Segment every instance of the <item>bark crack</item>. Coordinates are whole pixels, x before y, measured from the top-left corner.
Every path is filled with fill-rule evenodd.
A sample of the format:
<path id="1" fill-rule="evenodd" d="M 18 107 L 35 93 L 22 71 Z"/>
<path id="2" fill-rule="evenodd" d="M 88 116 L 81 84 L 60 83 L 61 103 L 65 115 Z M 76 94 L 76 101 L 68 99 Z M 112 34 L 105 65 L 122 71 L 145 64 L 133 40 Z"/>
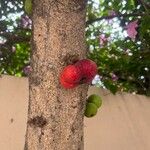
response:
<path id="1" fill-rule="evenodd" d="M 47 124 L 47 122 L 46 118 L 45 118 L 42 116 L 36 116 L 36 117 L 29 119 L 28 123 L 30 126 L 42 128 Z"/>

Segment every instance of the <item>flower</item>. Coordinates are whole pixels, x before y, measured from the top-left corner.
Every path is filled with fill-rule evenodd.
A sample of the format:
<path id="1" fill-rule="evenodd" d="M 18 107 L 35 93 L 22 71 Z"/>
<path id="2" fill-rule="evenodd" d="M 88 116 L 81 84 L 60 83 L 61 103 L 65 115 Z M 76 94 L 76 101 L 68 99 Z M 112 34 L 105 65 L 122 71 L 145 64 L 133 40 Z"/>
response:
<path id="1" fill-rule="evenodd" d="M 115 16 L 116 14 L 117 13 L 113 10 L 109 10 L 108 12 L 108 16 Z"/>
<path id="2" fill-rule="evenodd" d="M 99 37 L 99 42 L 100 46 L 104 46 L 108 41 L 108 38 L 104 35 L 106 34 L 101 34 Z"/>
<path id="3" fill-rule="evenodd" d="M 135 20 L 135 21 L 129 23 L 125 28 L 127 29 L 127 33 L 130 38 L 134 40 L 137 34 L 136 28 L 138 27 L 138 23 L 137 25 L 138 21 L 139 20 Z"/>
<path id="4" fill-rule="evenodd" d="M 25 75 L 29 75 L 31 73 L 32 69 L 30 65 L 24 67 L 23 71 Z"/>
<path id="5" fill-rule="evenodd" d="M 117 81 L 118 80 L 118 76 L 116 74 L 112 73 L 111 76 L 111 77 L 113 81 Z"/>
<path id="6" fill-rule="evenodd" d="M 31 29 L 32 25 L 32 21 L 27 15 L 23 16 L 25 15 L 21 16 L 20 25 L 21 26 L 24 28 L 26 28 Z"/>
<path id="7" fill-rule="evenodd" d="M 94 85 L 100 82 L 101 81 L 101 77 L 97 74 L 94 78 L 92 82 L 92 85 Z"/>

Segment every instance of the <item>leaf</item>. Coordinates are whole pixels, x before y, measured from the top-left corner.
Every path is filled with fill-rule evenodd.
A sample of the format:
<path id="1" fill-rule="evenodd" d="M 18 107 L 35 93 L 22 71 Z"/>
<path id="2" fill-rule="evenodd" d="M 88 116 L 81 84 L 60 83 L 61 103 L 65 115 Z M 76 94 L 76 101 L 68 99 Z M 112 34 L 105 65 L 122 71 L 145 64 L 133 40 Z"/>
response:
<path id="1" fill-rule="evenodd" d="M 24 6 L 25 12 L 29 15 L 31 15 L 32 11 L 32 0 L 25 0 Z"/>
<path id="2" fill-rule="evenodd" d="M 105 80 L 104 82 L 104 86 L 108 89 L 114 94 L 116 94 L 116 93 L 118 89 L 119 88 L 115 85 L 109 80 Z"/>

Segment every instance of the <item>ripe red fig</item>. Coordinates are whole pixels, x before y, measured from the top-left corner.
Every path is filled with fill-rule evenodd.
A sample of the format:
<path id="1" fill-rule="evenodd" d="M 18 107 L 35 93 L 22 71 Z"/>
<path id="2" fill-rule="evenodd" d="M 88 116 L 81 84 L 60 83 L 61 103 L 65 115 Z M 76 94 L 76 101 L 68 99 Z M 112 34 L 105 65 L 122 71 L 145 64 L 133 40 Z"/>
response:
<path id="1" fill-rule="evenodd" d="M 65 82 L 73 84 L 74 83 L 79 83 L 81 79 L 82 78 L 80 69 L 74 65 L 68 65 L 68 66 L 64 68 L 64 69 L 61 73 L 60 78 L 64 78 L 63 79 Z"/>
<path id="2" fill-rule="evenodd" d="M 81 83 L 90 83 L 93 79 L 97 73 L 97 66 L 95 62 L 91 60 L 87 59 L 81 59 L 83 60 L 79 60 L 75 65 L 76 66 L 81 70 L 82 74 L 82 78 Z"/>
<path id="3" fill-rule="evenodd" d="M 69 83 L 65 81 L 63 77 L 61 79 L 60 77 L 60 82 L 63 87 L 67 89 L 75 88 L 78 84 L 74 83 Z"/>

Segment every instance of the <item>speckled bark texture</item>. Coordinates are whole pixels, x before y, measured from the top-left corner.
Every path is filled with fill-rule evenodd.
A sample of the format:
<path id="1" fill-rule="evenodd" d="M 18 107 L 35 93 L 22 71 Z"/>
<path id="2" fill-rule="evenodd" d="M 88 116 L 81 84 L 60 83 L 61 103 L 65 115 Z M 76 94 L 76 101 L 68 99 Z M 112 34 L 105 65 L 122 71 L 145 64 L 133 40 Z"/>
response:
<path id="1" fill-rule="evenodd" d="M 85 14 L 86 0 L 33 0 L 33 40 L 31 60 L 31 65 L 33 69 L 29 81 L 30 85 L 29 89 L 30 91 L 28 117 L 26 139 L 25 150 L 83 150 L 83 122 L 85 101 L 87 90 L 87 85 L 81 85 L 74 89 L 67 90 L 61 87 L 59 81 L 59 76 L 61 71 L 65 65 L 67 60 L 66 59 L 69 54 L 70 56 L 79 55 L 79 58 L 83 58 L 86 56 L 85 33 Z"/>

